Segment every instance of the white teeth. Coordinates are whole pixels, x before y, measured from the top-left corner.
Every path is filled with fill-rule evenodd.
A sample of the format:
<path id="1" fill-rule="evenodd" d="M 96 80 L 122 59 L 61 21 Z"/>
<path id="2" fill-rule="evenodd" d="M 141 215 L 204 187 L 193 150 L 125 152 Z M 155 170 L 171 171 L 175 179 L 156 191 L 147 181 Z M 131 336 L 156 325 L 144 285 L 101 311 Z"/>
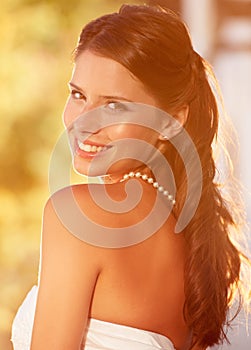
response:
<path id="1" fill-rule="evenodd" d="M 78 140 L 78 145 L 80 149 L 86 152 L 91 152 L 93 153 L 97 152 L 97 153 L 101 151 L 106 149 L 106 147 L 92 145 L 86 144 L 83 143 Z"/>
<path id="2" fill-rule="evenodd" d="M 81 147 L 80 147 L 83 151 L 90 152 L 91 151 L 91 147 L 92 146 L 88 145 L 81 144 Z"/>

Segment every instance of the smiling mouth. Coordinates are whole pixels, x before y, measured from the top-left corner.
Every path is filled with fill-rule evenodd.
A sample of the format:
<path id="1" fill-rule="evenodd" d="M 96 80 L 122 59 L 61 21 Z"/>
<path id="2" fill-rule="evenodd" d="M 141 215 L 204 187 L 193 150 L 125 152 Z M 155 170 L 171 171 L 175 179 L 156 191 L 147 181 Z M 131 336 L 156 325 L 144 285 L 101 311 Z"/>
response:
<path id="1" fill-rule="evenodd" d="M 97 144 L 84 143 L 79 140 L 76 140 L 76 150 L 78 155 L 83 156 L 94 156 L 99 154 L 111 148 L 113 146 L 95 145 Z"/>
<path id="2" fill-rule="evenodd" d="M 85 152 L 92 153 L 98 153 L 107 149 L 109 148 L 106 146 L 100 146 L 94 145 L 83 143 L 78 140 L 77 143 L 77 144 L 80 149 L 81 150 Z"/>

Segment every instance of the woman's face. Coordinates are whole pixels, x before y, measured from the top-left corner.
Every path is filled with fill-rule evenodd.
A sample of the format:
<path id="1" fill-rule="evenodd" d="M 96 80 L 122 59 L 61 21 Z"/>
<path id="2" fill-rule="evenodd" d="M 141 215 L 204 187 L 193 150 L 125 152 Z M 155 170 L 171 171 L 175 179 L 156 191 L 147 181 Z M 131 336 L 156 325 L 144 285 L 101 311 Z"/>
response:
<path id="1" fill-rule="evenodd" d="M 117 62 L 111 59 L 96 55 L 88 51 L 84 51 L 77 57 L 71 80 L 69 84 L 70 92 L 65 108 L 63 117 L 65 126 L 70 129 L 72 124 L 79 116 L 103 106 L 112 113 L 120 113 L 123 108 L 123 102 L 135 102 L 158 107 L 155 99 L 146 92 L 142 83 L 138 80 L 123 66 Z M 101 161 L 106 158 L 106 153 L 111 152 L 111 147 L 117 148 L 116 141 L 123 139 L 134 139 L 146 141 L 155 147 L 159 146 L 159 134 L 151 129 L 140 125 L 135 125 L 126 123 L 116 124 L 117 125 L 106 126 L 89 135 L 84 141 L 75 140 L 74 161 L 74 167 L 79 173 L 92 176 L 103 175 L 101 174 L 90 174 L 89 170 L 92 160 Z M 123 174 L 140 166 L 142 164 L 136 159 L 125 159 L 115 162 L 109 169 L 109 173 Z M 110 148 L 106 149 L 105 145 L 110 145 Z"/>

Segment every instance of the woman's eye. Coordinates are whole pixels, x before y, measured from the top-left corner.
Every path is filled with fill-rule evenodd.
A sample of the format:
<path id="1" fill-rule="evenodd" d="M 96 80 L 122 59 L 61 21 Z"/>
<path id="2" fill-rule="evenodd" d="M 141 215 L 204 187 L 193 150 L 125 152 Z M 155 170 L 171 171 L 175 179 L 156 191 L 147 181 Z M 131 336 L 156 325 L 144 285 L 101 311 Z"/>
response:
<path id="1" fill-rule="evenodd" d="M 127 106 L 123 103 L 119 102 L 110 102 L 106 105 L 106 109 L 107 108 L 112 111 L 116 112 L 116 111 L 120 112 L 129 110 L 128 109 Z"/>
<path id="2" fill-rule="evenodd" d="M 71 93 L 72 98 L 78 100 L 83 99 L 84 95 L 83 97 L 83 94 L 76 90 L 73 90 L 69 93 Z"/>

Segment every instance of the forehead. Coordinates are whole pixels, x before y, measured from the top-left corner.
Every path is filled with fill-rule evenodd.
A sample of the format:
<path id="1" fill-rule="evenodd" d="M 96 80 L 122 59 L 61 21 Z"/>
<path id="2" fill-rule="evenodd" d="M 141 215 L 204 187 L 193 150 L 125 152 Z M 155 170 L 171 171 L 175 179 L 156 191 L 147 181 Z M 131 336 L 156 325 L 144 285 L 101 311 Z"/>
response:
<path id="1" fill-rule="evenodd" d="M 111 95 L 118 94 L 127 95 L 125 97 L 134 101 L 139 102 L 154 103 L 153 99 L 146 91 L 144 86 L 132 73 L 119 63 L 109 58 L 97 55 L 89 51 L 84 51 L 77 57 L 73 73 L 72 82 L 79 86 L 88 93 L 88 92 L 103 95 Z"/>
<path id="2" fill-rule="evenodd" d="M 93 76 L 93 73 L 97 72 L 102 73 L 103 77 L 107 75 L 114 74 L 118 74 L 124 76 L 122 77 L 127 77 L 128 75 L 132 79 L 136 80 L 136 78 L 133 78 L 132 74 L 122 65 L 116 61 L 112 59 L 102 56 L 96 54 L 89 51 L 83 51 L 77 58 L 75 63 L 76 69 L 79 73 L 81 73 L 85 72 L 85 74 L 91 73 Z"/>

